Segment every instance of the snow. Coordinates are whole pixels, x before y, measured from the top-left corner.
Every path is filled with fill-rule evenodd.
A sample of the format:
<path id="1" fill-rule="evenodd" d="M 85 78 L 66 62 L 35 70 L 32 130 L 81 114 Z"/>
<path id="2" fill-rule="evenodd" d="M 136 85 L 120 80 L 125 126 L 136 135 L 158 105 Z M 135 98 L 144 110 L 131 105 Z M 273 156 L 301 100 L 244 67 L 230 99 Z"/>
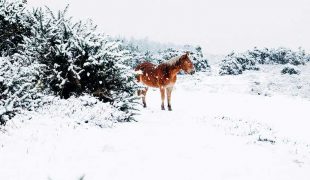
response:
<path id="1" fill-rule="evenodd" d="M 238 76 L 221 76 L 202 73 L 197 73 L 193 76 L 180 76 L 172 93 L 172 112 L 160 110 L 160 94 L 158 89 L 150 89 L 146 97 L 148 108 L 142 109 L 137 116 L 138 122 L 124 123 L 115 123 L 109 120 L 103 121 L 110 125 L 100 128 L 91 123 L 83 123 L 83 114 L 98 114 L 103 105 L 96 106 L 95 110 L 83 109 L 76 113 L 70 114 L 71 111 L 80 107 L 74 103 L 95 101 L 88 97 L 82 100 L 70 99 L 70 103 L 56 101 L 55 105 L 51 105 L 40 111 L 30 113 L 31 120 L 21 121 L 21 117 L 16 117 L 0 135 L 0 179 L 20 180 L 25 179 L 47 179 L 60 180 L 77 179 L 85 175 L 85 180 L 107 179 L 112 180 L 132 179 L 140 180 L 176 179 L 180 180 L 197 179 L 239 179 L 289 180 L 293 179 L 308 180 L 310 176 L 310 138 L 308 111 L 310 106 L 309 91 L 303 90 L 308 88 L 309 82 L 308 65 L 301 69 L 301 74 L 292 76 L 280 74 L 281 67 L 273 66 L 264 67 L 261 71 L 250 71 Z M 299 83 L 303 84 L 301 90 L 296 92 L 294 88 Z M 276 88 L 270 88 L 264 84 L 274 83 Z M 98 120 L 107 114 L 94 116 Z M 260 95 L 256 92 L 265 92 Z"/>

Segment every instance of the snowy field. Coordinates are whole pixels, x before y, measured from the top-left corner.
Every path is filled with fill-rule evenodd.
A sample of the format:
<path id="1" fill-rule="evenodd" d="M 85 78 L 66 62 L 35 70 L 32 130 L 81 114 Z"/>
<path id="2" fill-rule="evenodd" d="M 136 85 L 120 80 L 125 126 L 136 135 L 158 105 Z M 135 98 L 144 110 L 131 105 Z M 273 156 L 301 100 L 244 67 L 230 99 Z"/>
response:
<path id="1" fill-rule="evenodd" d="M 170 180 L 212 179 L 265 180 L 310 180 L 310 133 L 309 129 L 310 85 L 310 64 L 301 68 L 301 75 L 281 75 L 281 66 L 271 66 L 261 67 L 261 72 L 250 71 L 238 76 L 218 76 L 215 69 L 211 73 L 200 73 L 193 76 L 184 76 L 179 78 L 172 94 L 172 112 L 160 110 L 160 95 L 158 90 L 151 89 L 147 96 L 148 108 L 142 109 L 137 117 L 138 122 L 124 123 L 114 123 L 103 117 L 105 123 L 101 128 L 91 123 L 84 123 L 83 118 L 97 119 L 101 108 L 104 112 L 109 110 L 108 106 L 98 107 L 94 110 L 89 109 L 85 112 L 78 112 L 72 117 L 67 109 L 73 108 L 74 100 L 70 101 L 71 105 L 64 103 L 56 103 L 48 106 L 38 112 L 28 115 L 31 120 L 20 122 L 18 117 L 0 132 L 0 180 L 41 180 L 45 179 L 60 180 L 76 180 L 82 177 L 86 180 L 122 180 L 127 179 L 140 180 L 157 180 L 161 179 Z M 97 114 L 93 117 L 88 117 L 92 114 Z M 59 115 L 63 112 L 68 115 Z"/>

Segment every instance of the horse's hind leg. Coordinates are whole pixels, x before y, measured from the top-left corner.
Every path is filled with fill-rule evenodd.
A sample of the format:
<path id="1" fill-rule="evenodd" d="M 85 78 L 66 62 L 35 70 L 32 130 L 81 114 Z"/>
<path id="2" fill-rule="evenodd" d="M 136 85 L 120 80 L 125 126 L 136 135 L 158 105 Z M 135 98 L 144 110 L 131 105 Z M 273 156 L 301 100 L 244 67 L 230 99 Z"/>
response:
<path id="1" fill-rule="evenodd" d="M 147 107 L 146 102 L 145 98 L 146 100 L 146 94 L 148 90 L 148 88 L 145 88 L 143 91 L 143 95 L 142 99 L 143 103 L 143 107 L 146 108 Z"/>
<path id="2" fill-rule="evenodd" d="M 173 88 L 174 87 L 169 87 L 167 88 L 166 89 L 167 93 L 167 97 L 168 109 L 170 111 L 172 111 L 171 104 L 171 95 Z"/>
<path id="3" fill-rule="evenodd" d="M 144 109 L 145 108 L 147 107 L 145 98 L 146 96 L 146 94 L 148 90 L 148 88 L 143 89 L 145 90 L 138 90 L 138 96 L 142 96 L 142 101 Z"/>
<path id="4" fill-rule="evenodd" d="M 162 104 L 161 105 L 161 109 L 164 110 L 165 110 L 164 102 L 165 100 L 165 88 L 160 88 L 161 98 Z"/>

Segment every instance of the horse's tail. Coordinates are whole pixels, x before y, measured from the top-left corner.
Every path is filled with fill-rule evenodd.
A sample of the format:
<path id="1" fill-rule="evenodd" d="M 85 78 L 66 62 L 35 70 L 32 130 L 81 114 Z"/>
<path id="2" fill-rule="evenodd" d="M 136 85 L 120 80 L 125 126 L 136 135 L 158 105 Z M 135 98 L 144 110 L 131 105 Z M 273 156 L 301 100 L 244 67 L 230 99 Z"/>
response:
<path id="1" fill-rule="evenodd" d="M 137 82 L 141 82 L 142 80 L 142 76 L 143 72 L 141 66 L 137 66 L 135 69 L 135 74 L 137 81 Z"/>
<path id="2" fill-rule="evenodd" d="M 137 74 L 136 77 L 136 79 L 138 83 L 142 81 L 141 80 L 142 76 Z"/>

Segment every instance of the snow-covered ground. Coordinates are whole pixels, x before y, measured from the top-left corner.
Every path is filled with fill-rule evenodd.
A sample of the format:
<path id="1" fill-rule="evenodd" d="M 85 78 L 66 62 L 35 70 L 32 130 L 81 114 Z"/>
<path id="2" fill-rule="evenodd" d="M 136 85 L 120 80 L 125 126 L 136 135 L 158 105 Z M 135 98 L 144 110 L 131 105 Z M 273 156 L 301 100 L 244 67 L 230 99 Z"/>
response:
<path id="1" fill-rule="evenodd" d="M 180 77 L 172 95 L 172 112 L 160 110 L 160 95 L 158 90 L 151 89 L 147 96 L 148 108 L 142 109 L 137 118 L 138 122 L 109 124 L 103 128 L 76 120 L 90 117 L 80 112 L 74 116 L 60 116 L 62 107 L 66 114 L 70 113 L 66 104 L 53 104 L 40 111 L 29 120 L 22 122 L 16 120 L 8 124 L 5 131 L 0 134 L 0 179 L 7 180 L 41 179 L 64 180 L 76 180 L 84 176 L 85 180 L 100 180 L 104 179 L 115 180 L 131 179 L 140 180 L 176 179 L 180 180 L 199 179 L 251 179 L 289 180 L 293 179 L 306 180 L 310 178 L 310 138 L 308 110 L 310 106 L 309 75 L 309 65 L 306 65 L 299 76 L 280 75 L 281 67 L 274 66 L 262 67 L 262 71 L 254 72 L 246 72 L 239 76 L 221 76 L 205 73 Z M 88 109 L 86 113 L 97 113 Z M 98 106 L 97 111 L 101 108 L 106 108 Z"/>

